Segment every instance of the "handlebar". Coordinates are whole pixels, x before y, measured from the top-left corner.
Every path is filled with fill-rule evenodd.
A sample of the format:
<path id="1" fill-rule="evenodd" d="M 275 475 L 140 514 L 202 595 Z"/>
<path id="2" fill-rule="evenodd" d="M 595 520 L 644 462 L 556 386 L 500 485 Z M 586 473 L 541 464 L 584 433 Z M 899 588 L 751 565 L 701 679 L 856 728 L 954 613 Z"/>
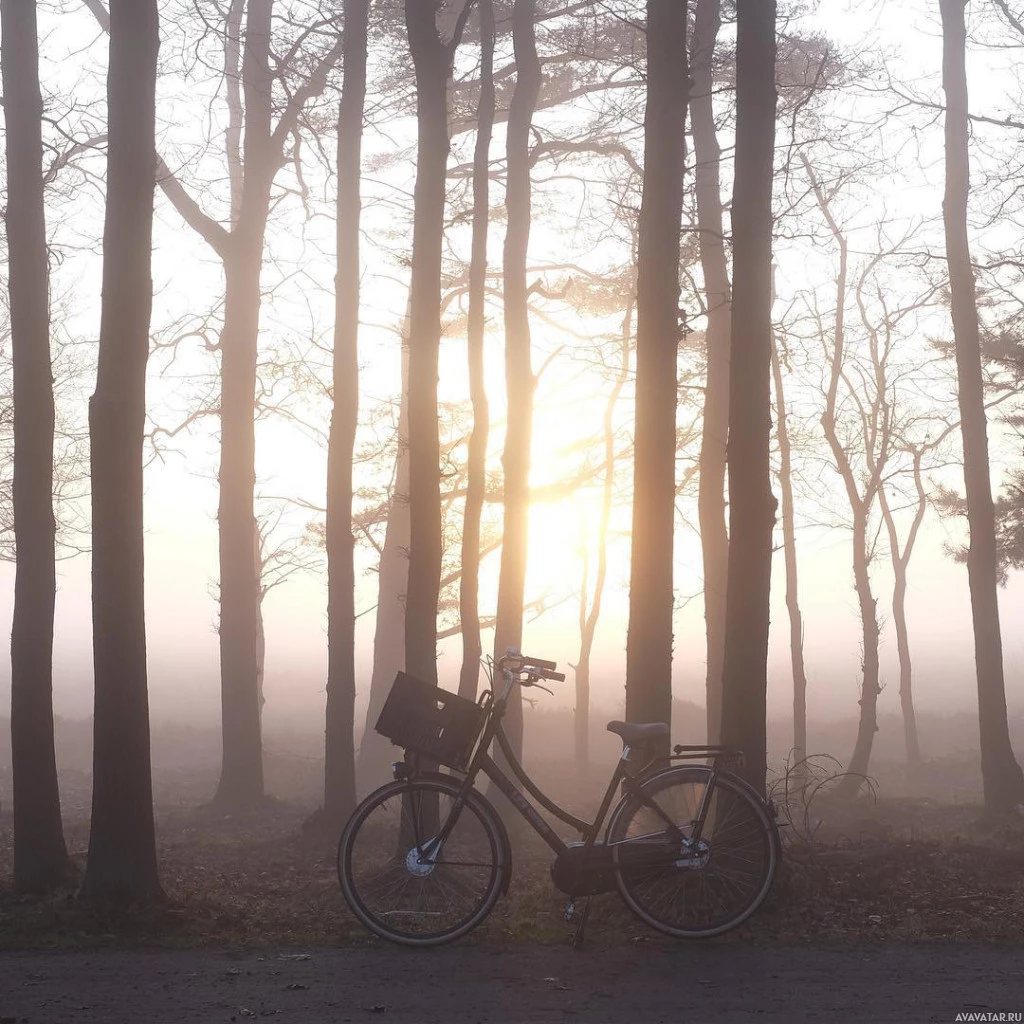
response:
<path id="1" fill-rule="evenodd" d="M 556 671 L 557 663 L 552 661 L 525 656 L 510 648 L 499 661 L 499 666 L 502 670 L 509 669 L 513 671 L 525 671 L 534 677 L 559 682 L 565 681 L 566 677 L 564 673 Z"/>

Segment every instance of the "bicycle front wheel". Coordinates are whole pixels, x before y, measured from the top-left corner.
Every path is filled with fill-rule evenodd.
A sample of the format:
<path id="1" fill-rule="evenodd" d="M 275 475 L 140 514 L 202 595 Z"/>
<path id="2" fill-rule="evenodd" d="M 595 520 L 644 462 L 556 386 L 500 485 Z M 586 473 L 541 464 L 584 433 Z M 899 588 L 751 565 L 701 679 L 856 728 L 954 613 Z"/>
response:
<path id="1" fill-rule="evenodd" d="M 608 832 L 619 891 L 629 908 L 651 927 L 679 938 L 705 938 L 715 936 L 741 924 L 761 905 L 771 886 L 779 858 L 774 825 L 763 802 L 744 782 L 729 774 L 702 766 L 687 766 L 660 772 L 642 785 L 644 795 L 657 804 L 658 810 L 629 795 L 615 810 Z M 696 824 L 705 803 L 704 821 L 697 836 Z M 666 818 L 677 826 L 671 830 Z"/>
<path id="2" fill-rule="evenodd" d="M 487 916 L 501 892 L 509 862 L 502 831 L 492 808 L 473 790 L 462 798 L 459 785 L 440 776 L 405 780 L 386 785 L 364 800 L 347 824 L 339 844 L 338 869 L 342 891 L 353 913 L 369 930 L 390 941 L 413 946 L 437 945 L 464 936 Z"/>

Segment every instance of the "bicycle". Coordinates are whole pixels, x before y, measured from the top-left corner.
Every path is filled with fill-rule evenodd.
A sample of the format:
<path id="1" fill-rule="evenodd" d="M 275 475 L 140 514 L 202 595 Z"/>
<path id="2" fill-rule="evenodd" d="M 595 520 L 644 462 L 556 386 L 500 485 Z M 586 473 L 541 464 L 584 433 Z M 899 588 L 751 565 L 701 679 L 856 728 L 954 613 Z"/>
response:
<path id="1" fill-rule="evenodd" d="M 346 825 L 339 844 L 338 869 L 342 892 L 362 925 L 384 939 L 410 946 L 434 946 L 464 936 L 486 918 L 511 879 L 512 849 L 503 819 L 473 782 L 483 772 L 556 854 L 550 871 L 555 886 L 569 896 L 565 918 L 572 919 L 578 898 L 585 898 L 572 944 L 580 945 L 592 895 L 617 889 L 628 907 L 650 927 L 680 938 L 705 938 L 720 934 L 746 921 L 768 896 L 779 858 L 778 834 L 772 810 L 748 784 L 719 765 L 738 754 L 720 746 L 675 746 L 673 758 L 642 762 L 633 751 L 669 734 L 668 724 L 611 722 L 607 728 L 622 739 L 623 751 L 592 823 L 577 818 L 545 795 L 520 765 L 501 726 L 512 686 L 540 686 L 540 680 L 564 681 L 555 663 L 510 651 L 495 665 L 505 684 L 499 696 L 486 689 L 476 703 L 399 673 L 379 718 L 376 730 L 407 750 L 406 760 L 394 764 L 394 779 L 364 799 Z M 564 842 L 524 795 L 523 789 L 545 810 L 580 833 L 581 840 Z M 489 755 L 495 740 L 521 789 Z M 446 765 L 453 775 L 423 767 L 424 761 Z M 495 666 L 488 665 L 492 689 Z M 623 795 L 611 808 L 620 785 Z"/>

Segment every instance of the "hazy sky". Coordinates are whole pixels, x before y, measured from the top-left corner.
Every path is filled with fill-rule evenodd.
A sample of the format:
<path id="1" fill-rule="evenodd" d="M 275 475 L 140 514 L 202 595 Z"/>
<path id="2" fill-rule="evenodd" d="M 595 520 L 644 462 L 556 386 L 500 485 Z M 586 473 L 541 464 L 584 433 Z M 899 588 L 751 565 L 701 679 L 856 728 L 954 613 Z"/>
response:
<path id="1" fill-rule="evenodd" d="M 214 438 L 207 423 L 174 440 L 181 452 L 153 462 L 147 473 L 147 609 L 152 703 L 155 713 L 183 717 L 219 711 L 215 584 L 217 554 Z M 930 511 L 911 567 L 909 614 L 920 708 L 968 708 L 974 704 L 973 657 L 966 572 L 943 552 L 944 543 L 962 541 L 959 524 L 941 521 Z M 407 121 L 367 135 L 366 232 L 390 235 L 365 253 L 362 404 L 366 415 L 394 401 L 399 388 L 399 351 L 395 330 L 405 305 L 404 281 L 397 256 L 407 242 L 405 215 L 395 211 L 412 181 L 410 165 L 378 166 L 375 159 L 409 138 Z M 860 669 L 859 624 L 852 585 L 849 531 L 806 525 L 798 536 L 811 716 L 855 713 Z M 323 570 L 294 576 L 266 598 L 266 716 L 318 713 L 324 700 L 326 587 Z M 576 659 L 580 539 L 594 531 L 600 492 L 595 487 L 573 498 L 533 509 L 529 592 L 547 594 L 554 607 L 524 630 L 524 649 L 567 665 Z M 287 338 L 323 364 L 325 356 L 316 346 L 330 328 L 332 225 L 325 219 L 306 224 L 300 237 L 286 219 L 300 217 L 296 203 L 285 204 L 269 240 L 276 265 L 265 274 L 264 287 L 283 281 L 264 309 L 265 345 Z M 554 353 L 538 388 L 534 485 L 554 483 L 570 472 L 564 450 L 580 438 L 581 424 L 599 424 L 609 386 L 565 330 L 539 321 L 535 323 L 535 368 Z M 156 244 L 154 330 L 163 337 L 188 313 L 198 313 L 216 300 L 221 276 L 209 253 L 159 196 Z M 265 496 L 287 496 L 323 504 L 325 454 L 310 435 L 327 427 L 325 402 L 309 397 L 293 407 L 313 421 L 311 430 L 277 422 L 261 424 L 258 435 L 260 490 Z M 60 563 L 54 700 L 58 714 L 81 716 L 91 711 L 91 658 L 88 557 Z M 866 20 L 860 6 L 825 0 L 818 20 L 847 45 L 866 32 L 897 50 L 901 68 L 915 75 L 938 72 L 940 47 L 918 4 L 879 4 Z M 613 518 L 609 581 L 593 660 L 598 703 L 611 705 L 621 698 L 628 570 L 629 506 L 619 501 Z M 702 701 L 704 654 L 699 541 L 691 526 L 679 526 L 676 558 L 678 611 L 675 668 L 678 696 Z M 171 425 L 195 397 L 197 375 L 210 375 L 215 363 L 192 341 L 173 364 L 157 355 L 152 364 L 150 404 L 154 421 Z M 81 339 L 96 337 L 99 260 L 76 251 L 56 273 L 56 287 L 73 305 L 67 330 Z M 1001 594 L 1009 705 L 1024 711 L 1024 580 L 1018 574 Z M 611 261 L 606 242 L 582 255 L 566 250 L 560 226 L 557 183 L 538 183 L 538 207 L 551 221 L 537 227 L 531 245 L 532 262 L 557 261 L 560 250 L 595 267 Z M 816 240 L 779 248 L 780 306 L 813 279 L 828 280 L 835 254 Z M 789 707 L 788 630 L 783 595 L 782 560 L 778 557 L 773 585 L 770 708 L 780 715 Z M 161 80 L 165 151 L 177 152 L 189 171 L 201 165 L 182 146 L 197 122 L 187 114 L 197 99 L 169 75 Z M 905 216 L 940 208 L 941 176 L 927 158 L 942 143 L 939 123 L 923 146 L 925 166 L 901 168 Z M 874 568 L 875 591 L 884 627 L 882 713 L 898 710 L 895 640 L 888 619 L 891 578 L 883 545 Z M 98 234 L 102 213 L 96 189 L 82 185 L 72 200 L 75 218 L 58 229 L 61 236 Z M 444 341 L 442 384 L 444 398 L 465 397 L 464 338 L 456 330 Z M 496 468 L 503 410 L 500 335 L 488 338 L 488 377 L 495 423 L 491 465 Z M 57 65 L 61 46 L 78 47 L 91 28 L 87 14 L 61 26 L 47 42 L 52 82 L 68 81 Z M 102 90 L 103 44 L 99 42 L 73 58 L 87 68 L 76 95 Z M 358 656 L 365 688 L 372 649 L 373 611 L 359 619 Z M 587 323 L 565 312 L 561 327 L 585 335 L 612 331 L 613 316 Z M 460 654 L 458 638 L 442 643 L 441 679 L 455 682 Z M 13 567 L 0 565 L 0 618 L 11 615 Z M 995 77 L 978 75 L 981 57 L 971 63 L 983 102 L 1001 103 Z M 482 611 L 493 606 L 498 558 L 491 556 L 483 572 Z M 360 575 L 356 608 L 367 612 L 375 600 L 376 576 Z M 313 513 L 292 508 L 285 521 L 297 533 Z M 627 430 L 632 401 L 627 387 L 618 410 L 619 426 Z M 379 483 L 391 469 L 361 469 L 364 483 Z M 876 190 L 879 203 L 894 198 L 892 174 Z M 0 700 L 7 700 L 9 669 L 0 667 Z M 860 206 L 860 230 L 871 227 L 871 210 Z M 553 699 L 571 704 L 571 682 Z M 499 252 L 502 224 L 495 225 L 492 252 Z M 1002 456 L 1019 455 L 1019 444 L 998 449 Z M 176 50 L 165 43 L 164 60 L 173 65 Z M 589 201 L 597 207 L 608 197 L 598 190 Z M 210 205 L 219 198 L 212 188 L 202 198 Z M 696 519 L 693 503 L 682 502 L 690 520 Z M 361 567 L 368 571 L 373 561 L 364 550 Z M 313 191 L 325 183 L 312 171 Z"/>

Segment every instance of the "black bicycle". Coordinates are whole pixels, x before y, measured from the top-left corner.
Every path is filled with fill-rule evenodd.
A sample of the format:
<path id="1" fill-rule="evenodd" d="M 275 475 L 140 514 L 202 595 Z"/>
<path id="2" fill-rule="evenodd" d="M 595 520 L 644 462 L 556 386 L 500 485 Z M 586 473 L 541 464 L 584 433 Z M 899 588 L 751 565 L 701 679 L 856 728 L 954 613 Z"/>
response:
<path id="1" fill-rule="evenodd" d="M 539 685 L 539 680 L 565 680 L 554 663 L 509 652 L 495 666 L 504 684 L 499 695 L 486 690 L 477 703 L 399 673 L 378 721 L 377 730 L 410 753 L 394 766 L 395 780 L 370 794 L 355 810 L 339 841 L 338 868 L 342 891 L 354 914 L 370 930 L 389 941 L 416 946 L 437 945 L 463 936 L 485 919 L 511 881 L 512 849 L 501 816 L 473 784 L 484 773 L 553 850 L 552 882 L 570 897 L 565 916 L 573 917 L 576 899 L 617 889 L 630 909 L 651 927 L 680 938 L 704 938 L 721 934 L 748 919 L 769 893 L 779 858 L 778 834 L 770 807 L 743 781 L 720 766 L 737 753 L 717 746 L 674 747 L 675 757 L 645 762 L 636 752 L 669 733 L 667 724 L 608 723 L 608 729 L 622 738 L 623 750 L 593 822 L 583 821 L 557 805 L 534 784 L 516 758 L 501 725 L 511 687 Z M 518 783 L 539 805 L 581 834 L 581 840 L 564 842 L 488 753 L 495 739 Z M 576 942 L 580 942 L 590 900 L 577 917 Z M 454 775 L 433 770 L 430 765 L 446 765 Z"/>

